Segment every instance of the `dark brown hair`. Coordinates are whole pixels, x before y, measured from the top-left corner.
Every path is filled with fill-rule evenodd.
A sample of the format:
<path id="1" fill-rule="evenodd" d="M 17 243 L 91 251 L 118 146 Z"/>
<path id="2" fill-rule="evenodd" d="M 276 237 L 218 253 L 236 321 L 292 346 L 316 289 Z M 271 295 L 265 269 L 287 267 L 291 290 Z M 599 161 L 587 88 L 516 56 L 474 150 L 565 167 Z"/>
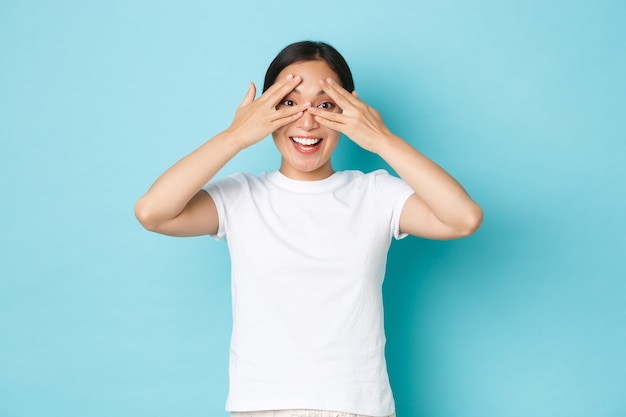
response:
<path id="1" fill-rule="evenodd" d="M 338 75 L 341 86 L 351 93 L 354 89 L 354 83 L 351 71 L 347 63 L 341 54 L 334 48 L 325 42 L 301 41 L 289 45 L 282 50 L 274 59 L 269 66 L 265 76 L 263 91 L 264 93 L 274 83 L 282 70 L 286 67 L 297 62 L 319 60 L 325 61 L 332 70 Z"/>

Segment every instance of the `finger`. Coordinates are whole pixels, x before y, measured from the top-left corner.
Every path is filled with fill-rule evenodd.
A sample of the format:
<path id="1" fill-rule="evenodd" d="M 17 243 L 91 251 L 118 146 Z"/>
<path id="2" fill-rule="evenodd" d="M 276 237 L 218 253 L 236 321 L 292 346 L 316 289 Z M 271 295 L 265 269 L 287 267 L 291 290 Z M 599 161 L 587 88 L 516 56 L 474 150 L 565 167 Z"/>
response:
<path id="1" fill-rule="evenodd" d="M 243 107 L 253 102 L 256 95 L 256 88 L 253 82 L 250 82 L 248 90 L 243 100 L 239 106 L 239 108 Z"/>
<path id="2" fill-rule="evenodd" d="M 268 101 L 273 107 L 278 105 L 282 99 L 295 89 L 298 84 L 303 80 L 299 75 L 295 75 L 289 74 L 283 79 L 278 81 L 269 88 L 261 97 Z"/>
<path id="3" fill-rule="evenodd" d="M 286 107 L 282 108 L 274 113 L 274 120 L 283 119 L 281 118 L 289 117 L 294 114 L 298 113 L 302 113 L 310 108 L 311 104 L 308 102 L 303 104 L 294 106 Z"/>
<path id="4" fill-rule="evenodd" d="M 304 111 L 300 111 L 296 113 L 288 115 L 284 117 L 277 119 L 276 119 L 272 122 L 272 126 L 273 130 L 276 130 L 297 120 L 304 115 Z"/>
<path id="5" fill-rule="evenodd" d="M 316 114 L 315 119 L 320 125 L 321 125 L 336 131 L 338 131 L 345 134 L 346 132 L 343 130 L 345 129 L 347 125 L 338 121 L 331 120 L 320 116 Z"/>
<path id="6" fill-rule="evenodd" d="M 343 109 L 347 106 L 351 105 L 353 106 L 356 104 L 355 99 L 358 100 L 332 79 L 329 78 L 325 80 L 320 80 L 320 84 L 322 88 L 322 90 L 326 93 Z"/>
<path id="7" fill-rule="evenodd" d="M 325 119 L 340 123 L 345 124 L 346 120 L 346 116 L 343 114 L 319 109 L 319 108 L 312 107 L 307 109 L 307 111 L 315 115 Z"/>
<path id="8" fill-rule="evenodd" d="M 321 110 L 316 108 L 310 108 L 306 110 L 314 115 L 316 121 L 324 126 L 328 127 L 335 130 L 345 133 L 344 129 L 345 130 L 348 125 L 346 116 L 340 113 L 336 113 L 328 111 Z"/>

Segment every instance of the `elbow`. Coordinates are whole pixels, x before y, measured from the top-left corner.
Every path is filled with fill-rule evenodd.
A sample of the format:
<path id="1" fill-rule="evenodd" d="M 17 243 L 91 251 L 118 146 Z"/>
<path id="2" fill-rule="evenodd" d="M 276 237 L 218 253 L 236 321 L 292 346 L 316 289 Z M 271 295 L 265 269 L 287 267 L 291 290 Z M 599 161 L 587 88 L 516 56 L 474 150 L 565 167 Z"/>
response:
<path id="1" fill-rule="evenodd" d="M 150 204 L 145 201 L 143 197 L 135 204 L 134 210 L 134 214 L 136 218 L 143 227 L 148 230 L 154 232 L 158 230 L 158 224 L 157 217 L 153 208 Z"/>
<path id="2" fill-rule="evenodd" d="M 474 203 L 472 205 L 466 212 L 463 220 L 462 227 L 459 228 L 460 237 L 466 237 L 471 235 L 476 232 L 482 223 L 483 219 L 483 211 L 481 207 Z"/>

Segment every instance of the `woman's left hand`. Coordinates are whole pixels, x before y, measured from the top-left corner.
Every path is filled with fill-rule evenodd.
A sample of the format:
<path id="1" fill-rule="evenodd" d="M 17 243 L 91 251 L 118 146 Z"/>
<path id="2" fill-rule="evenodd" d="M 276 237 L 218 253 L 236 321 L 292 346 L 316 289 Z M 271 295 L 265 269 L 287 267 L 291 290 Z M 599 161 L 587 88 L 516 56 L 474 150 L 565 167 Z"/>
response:
<path id="1" fill-rule="evenodd" d="M 323 91 L 342 109 L 341 113 L 326 111 L 319 108 L 311 107 L 306 110 L 315 115 L 316 121 L 322 125 L 344 134 L 361 147 L 376 154 L 378 144 L 387 137 L 392 135 L 382 119 L 379 112 L 358 98 L 356 91 L 350 93 L 333 80 L 329 79 L 319 81 Z"/>

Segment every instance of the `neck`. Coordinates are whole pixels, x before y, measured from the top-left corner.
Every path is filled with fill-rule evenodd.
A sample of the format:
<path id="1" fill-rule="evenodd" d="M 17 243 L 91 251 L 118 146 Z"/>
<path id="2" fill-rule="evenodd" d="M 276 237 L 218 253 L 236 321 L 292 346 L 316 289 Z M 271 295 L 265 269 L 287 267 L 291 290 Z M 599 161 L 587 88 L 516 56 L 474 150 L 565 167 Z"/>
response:
<path id="1" fill-rule="evenodd" d="M 282 162 L 279 170 L 282 174 L 291 179 L 302 181 L 317 181 L 325 179 L 331 176 L 335 172 L 330 164 L 330 163 L 326 165 L 312 171 L 304 171 L 298 170 Z"/>

